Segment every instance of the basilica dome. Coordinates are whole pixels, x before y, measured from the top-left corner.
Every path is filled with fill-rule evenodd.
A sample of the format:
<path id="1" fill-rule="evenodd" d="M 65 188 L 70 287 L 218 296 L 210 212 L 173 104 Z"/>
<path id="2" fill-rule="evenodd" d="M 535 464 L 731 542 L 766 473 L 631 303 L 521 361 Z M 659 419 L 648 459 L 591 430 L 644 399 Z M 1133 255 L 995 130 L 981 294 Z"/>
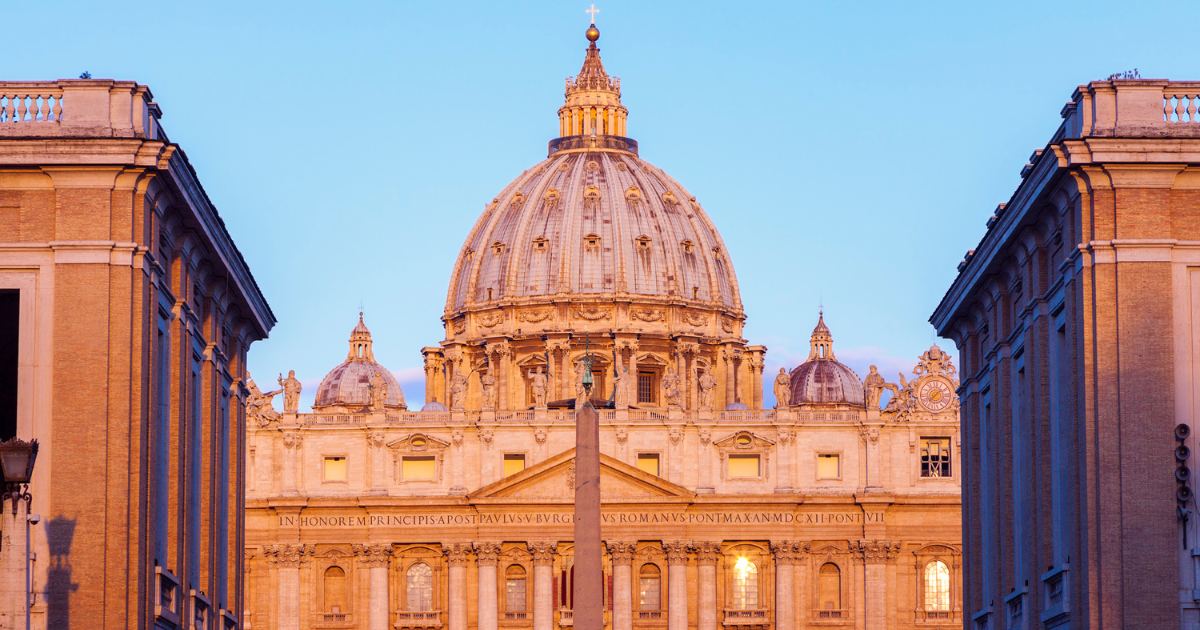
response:
<path id="1" fill-rule="evenodd" d="M 667 173 L 639 158 L 637 142 L 625 136 L 625 108 L 620 102 L 620 81 L 605 74 L 592 34 L 581 74 L 567 82 L 566 103 L 559 111 L 560 137 L 550 142 L 549 158 L 522 173 L 488 204 L 463 244 L 451 277 L 446 308 L 447 319 L 462 313 L 504 304 L 538 302 L 570 295 L 582 298 L 619 299 L 693 305 L 741 319 L 742 307 L 733 267 L 717 229 L 693 196 Z"/>
<path id="2" fill-rule="evenodd" d="M 351 334 L 349 352 L 345 361 L 334 368 L 323 378 L 317 390 L 313 405 L 315 411 L 340 408 L 359 410 L 371 407 L 374 401 L 374 390 L 382 381 L 385 394 L 382 407 L 405 409 L 406 405 L 402 388 L 393 374 L 374 360 L 371 334 L 360 313 L 358 322 Z"/>
<path id="3" fill-rule="evenodd" d="M 861 406 L 865 404 L 863 383 L 852 369 L 836 360 L 831 333 L 824 321 L 822 313 L 810 339 L 810 355 L 806 360 L 790 372 L 791 405 L 818 404 L 847 404 Z"/>

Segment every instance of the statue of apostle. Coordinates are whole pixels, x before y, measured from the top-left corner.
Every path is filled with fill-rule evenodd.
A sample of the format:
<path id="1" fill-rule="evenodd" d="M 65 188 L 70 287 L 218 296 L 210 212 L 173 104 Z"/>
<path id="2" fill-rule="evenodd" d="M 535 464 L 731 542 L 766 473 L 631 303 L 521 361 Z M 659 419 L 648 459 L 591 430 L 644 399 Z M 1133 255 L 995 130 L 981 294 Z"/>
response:
<path id="1" fill-rule="evenodd" d="M 451 394 L 451 411 L 463 411 L 465 407 L 468 383 L 466 374 L 460 369 L 456 369 L 451 381 L 450 396 Z"/>
<path id="2" fill-rule="evenodd" d="M 867 410 L 879 410 L 880 406 L 880 401 L 882 392 L 885 388 L 886 383 L 883 377 L 878 372 L 876 365 L 869 365 L 869 373 L 864 380 L 864 391 Z"/>
<path id="3" fill-rule="evenodd" d="M 294 414 L 298 412 L 299 397 L 302 390 L 302 383 L 296 378 L 294 370 L 290 370 L 286 379 L 280 374 L 277 379 L 278 383 L 282 386 L 284 397 L 284 413 Z"/>
<path id="4" fill-rule="evenodd" d="M 273 407 L 272 399 L 283 391 L 279 389 L 264 393 L 260 390 L 252 378 L 248 378 L 246 384 L 247 394 L 246 407 L 248 416 L 255 419 L 259 427 L 265 427 L 279 419 L 279 414 Z"/>
<path id="5" fill-rule="evenodd" d="M 668 367 L 664 376 L 662 383 L 664 394 L 668 407 L 678 409 L 682 407 L 681 402 L 681 396 L 680 379 L 672 368 Z"/>
<path id="6" fill-rule="evenodd" d="M 791 403 L 791 387 L 790 378 L 785 369 L 781 367 L 774 381 L 773 389 L 776 400 L 776 409 L 785 409 L 789 407 Z"/>
<path id="7" fill-rule="evenodd" d="M 496 378 L 490 371 L 485 373 L 480 377 L 482 392 L 483 406 L 483 410 L 494 410 L 496 406 Z"/>
<path id="8" fill-rule="evenodd" d="M 713 391 L 717 383 L 710 370 L 703 370 L 698 380 L 699 394 L 699 405 L 701 410 L 711 411 L 713 407 Z"/>
<path id="9" fill-rule="evenodd" d="M 384 410 L 388 396 L 388 384 L 383 375 L 381 370 L 376 370 L 372 375 L 370 382 L 370 389 L 371 409 L 376 410 Z"/>

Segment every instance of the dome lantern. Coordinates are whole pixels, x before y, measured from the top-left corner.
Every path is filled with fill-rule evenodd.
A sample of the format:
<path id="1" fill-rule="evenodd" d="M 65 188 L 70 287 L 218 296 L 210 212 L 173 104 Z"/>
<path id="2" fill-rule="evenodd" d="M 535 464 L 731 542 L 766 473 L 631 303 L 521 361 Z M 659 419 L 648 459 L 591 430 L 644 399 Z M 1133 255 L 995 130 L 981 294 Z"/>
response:
<path id="1" fill-rule="evenodd" d="M 576 76 L 566 79 L 565 104 L 558 110 L 559 122 L 559 137 L 550 142 L 550 154 L 566 149 L 588 147 L 599 147 L 637 152 L 637 143 L 627 137 L 626 121 L 628 112 L 620 100 L 620 78 L 609 76 L 603 66 L 597 42 L 601 35 L 593 22 L 586 31 L 585 36 L 589 43 L 581 70 Z"/>
<path id="2" fill-rule="evenodd" d="M 837 360 L 833 350 L 833 339 L 830 331 L 823 319 L 823 309 L 819 313 L 819 319 L 810 337 L 810 353 L 807 360 L 822 359 Z"/>
<path id="3" fill-rule="evenodd" d="M 358 323 L 352 331 L 349 341 L 349 351 L 346 361 L 366 361 L 375 362 L 372 348 L 373 344 L 370 331 L 365 325 L 362 310 L 359 314 Z"/>

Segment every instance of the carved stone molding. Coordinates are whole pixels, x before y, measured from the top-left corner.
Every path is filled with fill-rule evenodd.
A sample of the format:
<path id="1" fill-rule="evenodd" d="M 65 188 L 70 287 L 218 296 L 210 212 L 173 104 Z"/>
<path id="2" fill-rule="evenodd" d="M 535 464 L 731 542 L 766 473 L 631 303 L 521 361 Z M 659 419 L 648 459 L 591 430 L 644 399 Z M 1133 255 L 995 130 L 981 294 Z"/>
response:
<path id="1" fill-rule="evenodd" d="M 388 544 L 356 544 L 352 546 L 353 553 L 358 557 L 360 563 L 367 567 L 387 567 L 392 557 L 392 547 Z"/>
<path id="2" fill-rule="evenodd" d="M 557 547 L 555 542 L 543 541 L 528 542 L 528 548 L 533 560 L 534 565 L 543 565 L 552 564 L 555 558 Z"/>
<path id="3" fill-rule="evenodd" d="M 282 439 L 283 446 L 288 449 L 298 449 L 304 439 L 301 433 L 294 431 L 283 432 Z"/>
<path id="4" fill-rule="evenodd" d="M 501 552 L 501 547 L 499 543 L 491 542 L 474 543 L 474 550 L 476 555 L 477 563 L 481 565 L 488 564 L 495 565 Z"/>
<path id="5" fill-rule="evenodd" d="M 452 431 L 451 438 L 451 442 L 457 447 L 461 447 L 464 439 L 464 432 L 460 429 L 456 429 Z"/>
<path id="6" fill-rule="evenodd" d="M 669 565 L 672 564 L 686 564 L 692 547 L 691 543 L 686 541 L 664 541 L 662 544 Z"/>
<path id="7" fill-rule="evenodd" d="M 899 542 L 894 542 L 883 540 L 858 540 L 853 550 L 862 557 L 867 563 L 875 563 L 884 562 L 896 558 L 899 553 L 901 545 Z"/>
<path id="8" fill-rule="evenodd" d="M 627 564 L 631 563 L 636 553 L 636 543 L 632 542 L 608 542 L 607 547 L 613 563 L 618 563 Z"/>
<path id="9" fill-rule="evenodd" d="M 370 447 L 382 447 L 386 441 L 386 437 L 384 433 L 380 431 L 368 431 L 365 437 L 369 448 Z"/>
<path id="10" fill-rule="evenodd" d="M 683 436 L 683 432 L 681 428 L 677 427 L 672 427 L 669 431 L 669 438 L 672 443 L 677 443 L 681 440 Z"/>
<path id="11" fill-rule="evenodd" d="M 616 441 L 620 444 L 625 444 L 628 439 L 628 430 L 624 427 L 618 427 L 615 433 Z"/>
<path id="12" fill-rule="evenodd" d="M 594 306 L 579 306 L 574 309 L 574 315 L 579 318 L 590 321 L 597 321 L 610 318 L 611 312 L 607 309 Z"/>
<path id="13" fill-rule="evenodd" d="M 486 447 L 490 447 L 492 443 L 494 435 L 494 430 L 489 428 L 484 428 L 479 430 L 478 435 L 479 439 Z"/>
<path id="14" fill-rule="evenodd" d="M 864 425 L 859 427 L 860 436 L 866 443 L 877 443 L 880 436 L 880 431 L 879 427 L 873 426 L 868 426 Z"/>
<path id="15" fill-rule="evenodd" d="M 722 556 L 721 544 L 718 542 L 704 541 L 695 543 L 694 548 L 698 564 L 709 565 L 716 565 Z"/>
<path id="16" fill-rule="evenodd" d="M 274 544 L 263 547 L 263 555 L 271 563 L 281 568 L 298 568 L 315 554 L 315 546 L 310 544 Z"/>
<path id="17" fill-rule="evenodd" d="M 544 444 L 547 439 L 547 430 L 543 427 L 538 427 L 534 432 L 534 436 L 536 443 L 540 444 Z"/>
<path id="18" fill-rule="evenodd" d="M 545 309 L 537 309 L 525 310 L 518 312 L 517 319 L 520 321 L 530 323 L 539 323 L 549 318 L 553 313 L 552 309 L 547 308 Z"/>
<path id="19" fill-rule="evenodd" d="M 796 435 L 795 431 L 790 428 L 780 428 L 778 431 L 778 438 L 780 442 L 784 444 L 788 444 L 792 442 Z"/>
<path id="20" fill-rule="evenodd" d="M 451 543 L 443 545 L 443 553 L 446 555 L 448 563 L 452 566 L 461 566 L 469 564 L 471 559 L 475 552 L 472 546 L 468 543 Z"/>
<path id="21" fill-rule="evenodd" d="M 705 429 L 700 429 L 698 434 L 701 443 L 706 445 L 710 443 L 712 435 L 711 430 L 707 428 L 703 428 Z"/>
<path id="22" fill-rule="evenodd" d="M 662 321 L 666 318 L 663 309 L 643 308 L 634 308 L 630 310 L 630 315 L 633 319 L 645 322 L 653 322 Z"/>

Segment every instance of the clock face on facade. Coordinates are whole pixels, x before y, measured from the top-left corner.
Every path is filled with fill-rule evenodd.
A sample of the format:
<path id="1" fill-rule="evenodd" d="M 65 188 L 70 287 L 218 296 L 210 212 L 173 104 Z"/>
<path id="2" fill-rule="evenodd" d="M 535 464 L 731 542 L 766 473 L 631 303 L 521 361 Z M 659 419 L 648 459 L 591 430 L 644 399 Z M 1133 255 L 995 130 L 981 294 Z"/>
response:
<path id="1" fill-rule="evenodd" d="M 921 386 L 919 393 L 919 399 L 923 406 L 930 411 L 935 412 L 941 411 L 948 407 L 952 400 L 953 393 L 949 385 L 940 380 L 930 380 Z"/>

